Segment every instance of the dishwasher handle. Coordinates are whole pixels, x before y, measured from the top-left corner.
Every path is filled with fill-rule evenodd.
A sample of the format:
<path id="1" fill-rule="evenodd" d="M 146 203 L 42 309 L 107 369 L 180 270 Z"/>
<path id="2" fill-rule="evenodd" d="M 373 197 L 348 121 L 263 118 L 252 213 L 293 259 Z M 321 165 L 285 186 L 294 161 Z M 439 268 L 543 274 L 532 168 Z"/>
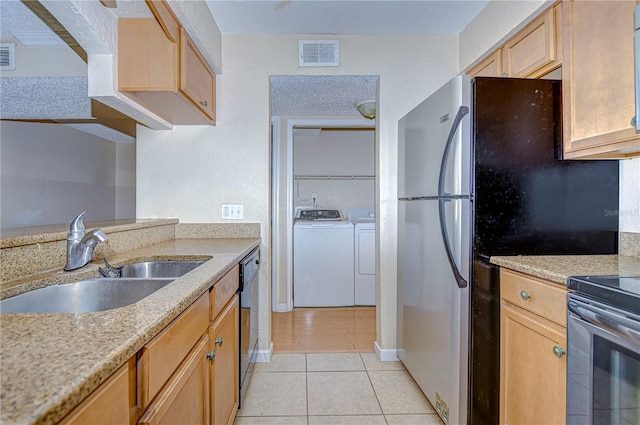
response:
<path id="1" fill-rule="evenodd" d="M 244 290 L 244 286 L 250 282 L 255 276 L 256 278 L 260 265 L 260 250 L 261 249 L 257 248 L 249 254 L 240 262 L 240 273 L 238 293 L 242 292 Z"/>

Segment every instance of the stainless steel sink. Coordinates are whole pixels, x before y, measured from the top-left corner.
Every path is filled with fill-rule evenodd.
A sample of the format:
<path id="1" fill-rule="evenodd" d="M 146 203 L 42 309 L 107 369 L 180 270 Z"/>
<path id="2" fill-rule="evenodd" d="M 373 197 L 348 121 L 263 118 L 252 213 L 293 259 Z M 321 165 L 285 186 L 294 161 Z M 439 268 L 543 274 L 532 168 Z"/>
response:
<path id="1" fill-rule="evenodd" d="M 124 278 L 134 277 L 143 278 L 154 278 L 165 277 L 178 278 L 204 263 L 204 261 L 183 261 L 154 261 L 133 263 L 122 266 L 121 271 L 121 277 Z"/>
<path id="2" fill-rule="evenodd" d="M 152 279 L 128 278 L 101 278 L 66 284 L 54 285 L 38 289 L 6 299 L 0 301 L 0 313 L 83 313 L 103 311 L 123 307 L 139 301 L 172 282 L 176 278 L 156 278 Z"/>

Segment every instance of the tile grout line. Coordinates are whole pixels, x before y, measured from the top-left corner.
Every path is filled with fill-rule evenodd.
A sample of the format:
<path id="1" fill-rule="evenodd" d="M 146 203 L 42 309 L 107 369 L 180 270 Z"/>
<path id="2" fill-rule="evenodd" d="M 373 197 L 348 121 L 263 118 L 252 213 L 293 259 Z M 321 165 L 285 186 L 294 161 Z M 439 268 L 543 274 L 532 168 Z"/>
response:
<path id="1" fill-rule="evenodd" d="M 364 369 L 372 389 L 377 402 L 385 422 L 388 425 L 388 421 L 387 420 L 386 415 L 382 407 L 381 403 L 370 376 L 369 374 L 369 370 L 366 365 L 363 358 L 362 357 L 362 353 L 359 353 L 360 358 L 363 363 Z"/>
<path id="2" fill-rule="evenodd" d="M 305 395 L 306 409 L 306 424 L 309 425 L 309 379 L 308 372 L 309 374 L 308 367 L 308 354 L 306 353 L 304 354 L 305 362 L 305 387 L 306 391 Z"/>

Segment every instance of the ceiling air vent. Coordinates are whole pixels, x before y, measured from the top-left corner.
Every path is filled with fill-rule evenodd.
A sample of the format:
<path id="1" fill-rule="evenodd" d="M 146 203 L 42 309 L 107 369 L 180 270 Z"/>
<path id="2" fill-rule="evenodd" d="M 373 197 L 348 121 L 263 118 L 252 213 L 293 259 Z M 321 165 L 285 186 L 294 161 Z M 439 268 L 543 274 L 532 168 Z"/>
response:
<path id="1" fill-rule="evenodd" d="M 299 40 L 299 66 L 302 67 L 339 66 L 339 44 L 338 40 Z"/>
<path id="2" fill-rule="evenodd" d="M 14 55 L 14 43 L 0 43 L 0 70 L 15 70 Z"/>

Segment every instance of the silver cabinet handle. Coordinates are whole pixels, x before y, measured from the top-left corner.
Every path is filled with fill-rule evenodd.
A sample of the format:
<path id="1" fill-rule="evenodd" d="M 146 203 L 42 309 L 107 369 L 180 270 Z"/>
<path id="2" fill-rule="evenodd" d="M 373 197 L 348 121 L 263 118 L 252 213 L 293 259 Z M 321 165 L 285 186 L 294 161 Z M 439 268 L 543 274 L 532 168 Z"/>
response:
<path id="1" fill-rule="evenodd" d="M 206 358 L 211 361 L 213 362 L 215 358 L 216 353 L 214 349 L 212 352 L 206 354 Z"/>
<path id="2" fill-rule="evenodd" d="M 553 354 L 559 358 L 563 357 L 566 353 L 566 350 L 563 348 L 558 346 L 554 346 L 553 349 Z"/>
<path id="3" fill-rule="evenodd" d="M 223 337 L 221 337 L 216 339 L 215 340 L 214 342 L 215 344 L 216 345 L 222 346 L 223 344 Z"/>
<path id="4" fill-rule="evenodd" d="M 520 297 L 525 301 L 531 298 L 531 294 L 528 292 L 523 290 L 523 291 L 520 292 Z"/>
<path id="5" fill-rule="evenodd" d="M 202 106 L 206 106 L 204 107 L 208 106 L 208 102 L 205 100 L 200 102 Z"/>

